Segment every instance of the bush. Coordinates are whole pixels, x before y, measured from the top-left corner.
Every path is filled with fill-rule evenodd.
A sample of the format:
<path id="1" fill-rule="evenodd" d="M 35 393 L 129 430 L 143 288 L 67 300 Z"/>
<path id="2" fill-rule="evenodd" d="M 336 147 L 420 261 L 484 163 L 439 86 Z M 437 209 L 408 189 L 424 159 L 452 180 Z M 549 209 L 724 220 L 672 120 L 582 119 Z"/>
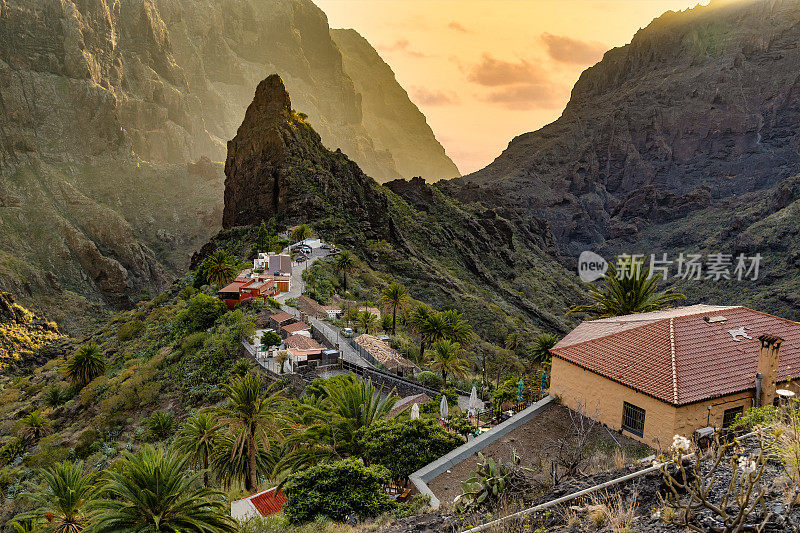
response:
<path id="1" fill-rule="evenodd" d="M 278 346 L 282 344 L 282 340 L 279 334 L 273 331 L 269 331 L 262 334 L 261 341 L 262 345 L 268 346 Z"/>
<path id="2" fill-rule="evenodd" d="M 392 478 L 398 480 L 405 479 L 412 473 L 463 444 L 464 440 L 461 436 L 448 432 L 433 419 L 416 419 L 412 420 L 387 420 L 375 423 L 359 434 L 364 451 L 364 458 L 387 468 L 391 472 Z"/>
<path id="3" fill-rule="evenodd" d="M 137 337 L 142 333 L 145 327 L 144 323 L 140 320 L 131 320 L 120 325 L 117 332 L 117 340 L 121 342 L 125 342 Z"/>
<path id="4" fill-rule="evenodd" d="M 78 438 L 75 448 L 75 456 L 80 459 L 85 459 L 98 450 L 101 437 L 100 433 L 94 429 L 87 429 L 81 433 L 81 434 Z"/>
<path id="5" fill-rule="evenodd" d="M 441 377 L 435 373 L 430 371 L 425 371 L 419 372 L 416 376 L 417 381 L 423 385 L 430 388 L 438 389 L 441 385 Z"/>
<path id="6" fill-rule="evenodd" d="M 386 468 L 374 465 L 369 467 L 354 459 L 347 459 L 342 461 L 316 465 L 291 475 L 286 479 L 283 490 L 287 497 L 284 513 L 291 523 L 297 523 L 311 521 L 321 515 L 337 521 L 343 521 L 350 515 L 355 515 L 360 518 L 371 518 L 393 508 L 395 504 L 383 490 L 383 485 L 390 481 L 390 473 Z"/>
<path id="7" fill-rule="evenodd" d="M 217 320 L 227 311 L 226 305 L 219 299 L 203 294 L 197 294 L 190 299 L 185 310 L 182 310 L 179 316 L 180 320 L 188 330 L 193 331 L 204 330 L 214 325 Z"/>
<path id="8" fill-rule="evenodd" d="M 764 426 L 769 425 L 777 421 L 779 417 L 779 412 L 777 408 L 771 405 L 761 407 L 752 407 L 743 413 L 737 415 L 733 423 L 733 428 L 752 429 L 758 426 Z"/>

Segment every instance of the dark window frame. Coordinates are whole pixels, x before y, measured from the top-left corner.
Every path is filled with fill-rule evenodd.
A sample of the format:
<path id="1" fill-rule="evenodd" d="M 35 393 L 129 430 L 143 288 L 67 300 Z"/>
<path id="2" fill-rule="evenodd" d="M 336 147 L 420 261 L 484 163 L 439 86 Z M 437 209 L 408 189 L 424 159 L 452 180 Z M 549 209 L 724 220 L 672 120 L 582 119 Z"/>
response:
<path id="1" fill-rule="evenodd" d="M 723 410 L 723 416 L 722 427 L 725 428 L 731 427 L 737 415 L 744 413 L 744 406 L 738 406 Z"/>
<path id="2" fill-rule="evenodd" d="M 623 402 L 622 424 L 621 428 L 626 431 L 639 437 L 643 437 L 644 428 L 646 416 L 646 410 L 642 408 L 627 402 Z"/>

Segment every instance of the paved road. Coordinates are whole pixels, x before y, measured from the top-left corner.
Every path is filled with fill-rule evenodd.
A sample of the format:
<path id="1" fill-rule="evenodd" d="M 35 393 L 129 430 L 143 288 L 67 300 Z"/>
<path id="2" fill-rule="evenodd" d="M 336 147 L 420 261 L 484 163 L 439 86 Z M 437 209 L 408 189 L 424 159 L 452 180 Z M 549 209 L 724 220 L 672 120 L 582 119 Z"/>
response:
<path id="1" fill-rule="evenodd" d="M 312 252 L 310 258 L 305 262 L 302 263 L 292 262 L 292 269 L 291 290 L 285 293 L 280 293 L 275 299 L 282 303 L 291 298 L 296 298 L 303 294 L 304 284 L 302 277 L 302 273 L 315 261 L 328 255 L 328 251 L 319 247 L 321 243 L 312 246 Z M 283 253 L 289 253 L 289 248 L 286 248 Z"/>

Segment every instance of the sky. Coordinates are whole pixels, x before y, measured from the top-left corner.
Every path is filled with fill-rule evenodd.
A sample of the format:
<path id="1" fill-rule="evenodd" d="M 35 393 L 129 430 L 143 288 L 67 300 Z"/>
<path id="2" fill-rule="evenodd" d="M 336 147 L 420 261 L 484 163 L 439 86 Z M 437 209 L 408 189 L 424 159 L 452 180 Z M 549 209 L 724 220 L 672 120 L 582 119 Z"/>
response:
<path id="1" fill-rule="evenodd" d="M 354 28 L 371 43 L 394 71 L 398 80 L 427 118 L 429 124 L 451 158 L 464 174 L 483 168 L 497 156 L 514 136 L 540 128 L 558 118 L 568 100 L 571 89 L 583 70 L 599 61 L 608 49 L 629 43 L 635 32 L 666 11 L 676 11 L 707 4 L 706 0 L 313 0 L 326 13 L 332 28 Z"/>

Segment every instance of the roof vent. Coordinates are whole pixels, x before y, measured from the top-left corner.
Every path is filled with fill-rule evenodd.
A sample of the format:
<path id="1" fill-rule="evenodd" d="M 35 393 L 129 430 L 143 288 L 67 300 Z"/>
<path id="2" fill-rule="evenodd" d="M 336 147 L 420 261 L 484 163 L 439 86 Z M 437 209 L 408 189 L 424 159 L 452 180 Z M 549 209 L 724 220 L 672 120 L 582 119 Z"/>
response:
<path id="1" fill-rule="evenodd" d="M 710 324 L 715 323 L 723 323 L 728 319 L 724 316 L 718 316 L 706 316 L 703 318 L 706 322 Z"/>

